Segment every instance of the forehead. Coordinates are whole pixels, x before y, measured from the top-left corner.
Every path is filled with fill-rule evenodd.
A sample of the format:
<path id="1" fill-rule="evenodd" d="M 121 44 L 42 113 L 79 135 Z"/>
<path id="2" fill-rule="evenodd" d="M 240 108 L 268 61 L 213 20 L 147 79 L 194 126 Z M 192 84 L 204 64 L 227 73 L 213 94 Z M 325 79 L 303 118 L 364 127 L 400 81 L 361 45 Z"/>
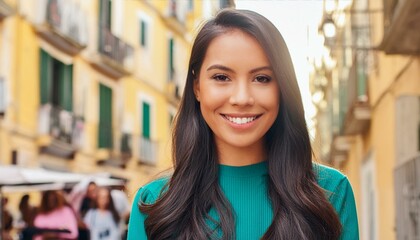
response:
<path id="1" fill-rule="evenodd" d="M 253 67 L 256 65 L 270 65 L 269 61 L 264 50 L 260 44 L 254 37 L 249 34 L 238 29 L 231 29 L 213 39 L 210 43 L 206 52 L 204 60 L 202 65 L 211 64 L 217 61 L 220 65 L 224 63 L 247 65 Z"/>

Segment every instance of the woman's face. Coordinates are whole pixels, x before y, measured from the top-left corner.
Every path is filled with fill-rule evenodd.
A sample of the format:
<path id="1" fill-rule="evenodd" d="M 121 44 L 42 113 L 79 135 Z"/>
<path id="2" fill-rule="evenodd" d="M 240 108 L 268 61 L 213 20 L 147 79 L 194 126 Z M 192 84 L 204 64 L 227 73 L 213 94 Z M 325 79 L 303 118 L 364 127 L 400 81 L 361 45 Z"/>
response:
<path id="1" fill-rule="evenodd" d="M 106 209 L 109 203 L 109 191 L 106 189 L 99 189 L 98 193 L 97 194 L 97 204 L 99 209 Z"/>
<path id="2" fill-rule="evenodd" d="M 263 138 L 276 119 L 279 109 L 279 88 L 270 64 L 264 51 L 255 38 L 239 30 L 235 29 L 213 39 L 207 50 L 198 78 L 195 84 L 194 89 L 197 99 L 200 103 L 201 112 L 205 120 L 214 133 L 216 143 L 219 149 L 228 147 L 240 148 L 263 147 Z"/>
<path id="3" fill-rule="evenodd" d="M 97 185 L 95 184 L 89 184 L 88 186 L 86 195 L 91 199 L 95 199 L 97 194 Z"/>

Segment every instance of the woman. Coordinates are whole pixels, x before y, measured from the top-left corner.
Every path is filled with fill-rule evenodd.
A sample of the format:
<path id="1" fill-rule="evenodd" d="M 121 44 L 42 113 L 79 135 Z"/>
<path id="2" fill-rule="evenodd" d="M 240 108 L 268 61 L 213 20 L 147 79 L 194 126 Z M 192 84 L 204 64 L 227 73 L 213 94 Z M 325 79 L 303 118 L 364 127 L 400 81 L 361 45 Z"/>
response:
<path id="1" fill-rule="evenodd" d="M 80 213 L 81 217 L 83 218 L 90 209 L 93 209 L 97 195 L 97 189 L 98 187 L 96 183 L 92 181 L 90 182 L 89 182 L 86 190 L 86 194 L 82 200 L 79 213 Z"/>
<path id="2" fill-rule="evenodd" d="M 39 212 L 34 220 L 34 225 L 38 230 L 35 229 L 35 233 L 41 233 L 34 239 L 77 239 L 78 235 L 77 219 L 74 210 L 69 207 L 65 201 L 64 197 L 60 192 L 56 191 L 47 191 L 43 193 L 39 210 Z M 62 233 L 58 231 L 66 231 Z"/>
<path id="3" fill-rule="evenodd" d="M 11 231 L 13 228 L 13 219 L 12 215 L 9 211 L 7 206 L 8 202 L 8 198 L 7 197 L 3 197 L 0 199 L 1 203 L 1 231 L 0 236 L 1 234 L 1 239 L 6 240 L 12 240 Z"/>
<path id="4" fill-rule="evenodd" d="M 358 227 L 353 193 L 347 178 L 337 171 L 312 162 L 312 151 L 305 121 L 301 97 L 289 52 L 283 38 L 273 24 L 260 15 L 252 11 L 227 9 L 220 12 L 216 17 L 205 24 L 198 34 L 193 45 L 185 89 L 173 132 L 173 148 L 174 170 L 172 176 L 154 181 L 141 188 L 134 199 L 129 225 L 128 239 L 192 239 L 196 240 L 215 239 L 358 239 Z"/>
<path id="5" fill-rule="evenodd" d="M 119 219 L 119 215 L 114 206 L 110 193 L 109 189 L 105 188 L 99 188 L 97 192 L 97 197 L 95 203 L 95 208 L 88 210 L 84 218 L 84 221 L 90 231 L 90 240 L 116 240 L 121 239 L 121 235 L 118 227 Z"/>
<path id="6" fill-rule="evenodd" d="M 21 215 L 21 219 L 23 223 L 23 227 L 29 227 L 33 226 L 33 222 L 36 215 L 37 209 L 33 206 L 30 203 L 30 196 L 27 194 L 26 194 L 22 196 L 22 197 L 19 204 L 19 210 Z"/>

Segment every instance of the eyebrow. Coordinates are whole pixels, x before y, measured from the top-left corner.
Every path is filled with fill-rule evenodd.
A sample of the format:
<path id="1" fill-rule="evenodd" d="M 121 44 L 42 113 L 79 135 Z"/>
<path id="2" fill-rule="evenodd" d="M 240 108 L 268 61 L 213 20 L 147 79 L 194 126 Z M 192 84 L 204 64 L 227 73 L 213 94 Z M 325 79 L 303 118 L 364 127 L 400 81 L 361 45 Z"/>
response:
<path id="1" fill-rule="evenodd" d="M 216 65 L 212 65 L 206 70 L 209 71 L 215 69 L 223 70 L 226 71 L 230 72 L 234 72 L 234 70 L 230 68 L 219 64 L 214 64 Z M 249 73 L 254 73 L 263 70 L 268 70 L 273 71 L 271 67 L 272 66 L 263 66 L 251 70 Z"/>
<path id="2" fill-rule="evenodd" d="M 208 69 L 207 67 L 207 71 L 209 71 L 215 69 L 222 70 L 230 72 L 234 72 L 233 69 L 230 68 L 219 64 L 214 64 L 216 65 L 211 65 Z"/>

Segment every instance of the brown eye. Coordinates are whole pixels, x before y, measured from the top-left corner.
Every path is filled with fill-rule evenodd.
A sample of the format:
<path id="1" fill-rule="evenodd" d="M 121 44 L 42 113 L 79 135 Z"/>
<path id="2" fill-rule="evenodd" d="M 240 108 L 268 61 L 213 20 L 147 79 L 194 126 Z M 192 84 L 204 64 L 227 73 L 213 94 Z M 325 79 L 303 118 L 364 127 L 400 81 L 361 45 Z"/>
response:
<path id="1" fill-rule="evenodd" d="M 212 77 L 214 80 L 224 82 L 229 80 L 228 76 L 227 76 L 223 74 L 217 74 Z"/>
<path id="2" fill-rule="evenodd" d="M 256 76 L 255 81 L 258 82 L 263 83 L 267 83 L 271 81 L 272 79 L 271 77 L 263 75 L 259 75 L 261 76 Z"/>

